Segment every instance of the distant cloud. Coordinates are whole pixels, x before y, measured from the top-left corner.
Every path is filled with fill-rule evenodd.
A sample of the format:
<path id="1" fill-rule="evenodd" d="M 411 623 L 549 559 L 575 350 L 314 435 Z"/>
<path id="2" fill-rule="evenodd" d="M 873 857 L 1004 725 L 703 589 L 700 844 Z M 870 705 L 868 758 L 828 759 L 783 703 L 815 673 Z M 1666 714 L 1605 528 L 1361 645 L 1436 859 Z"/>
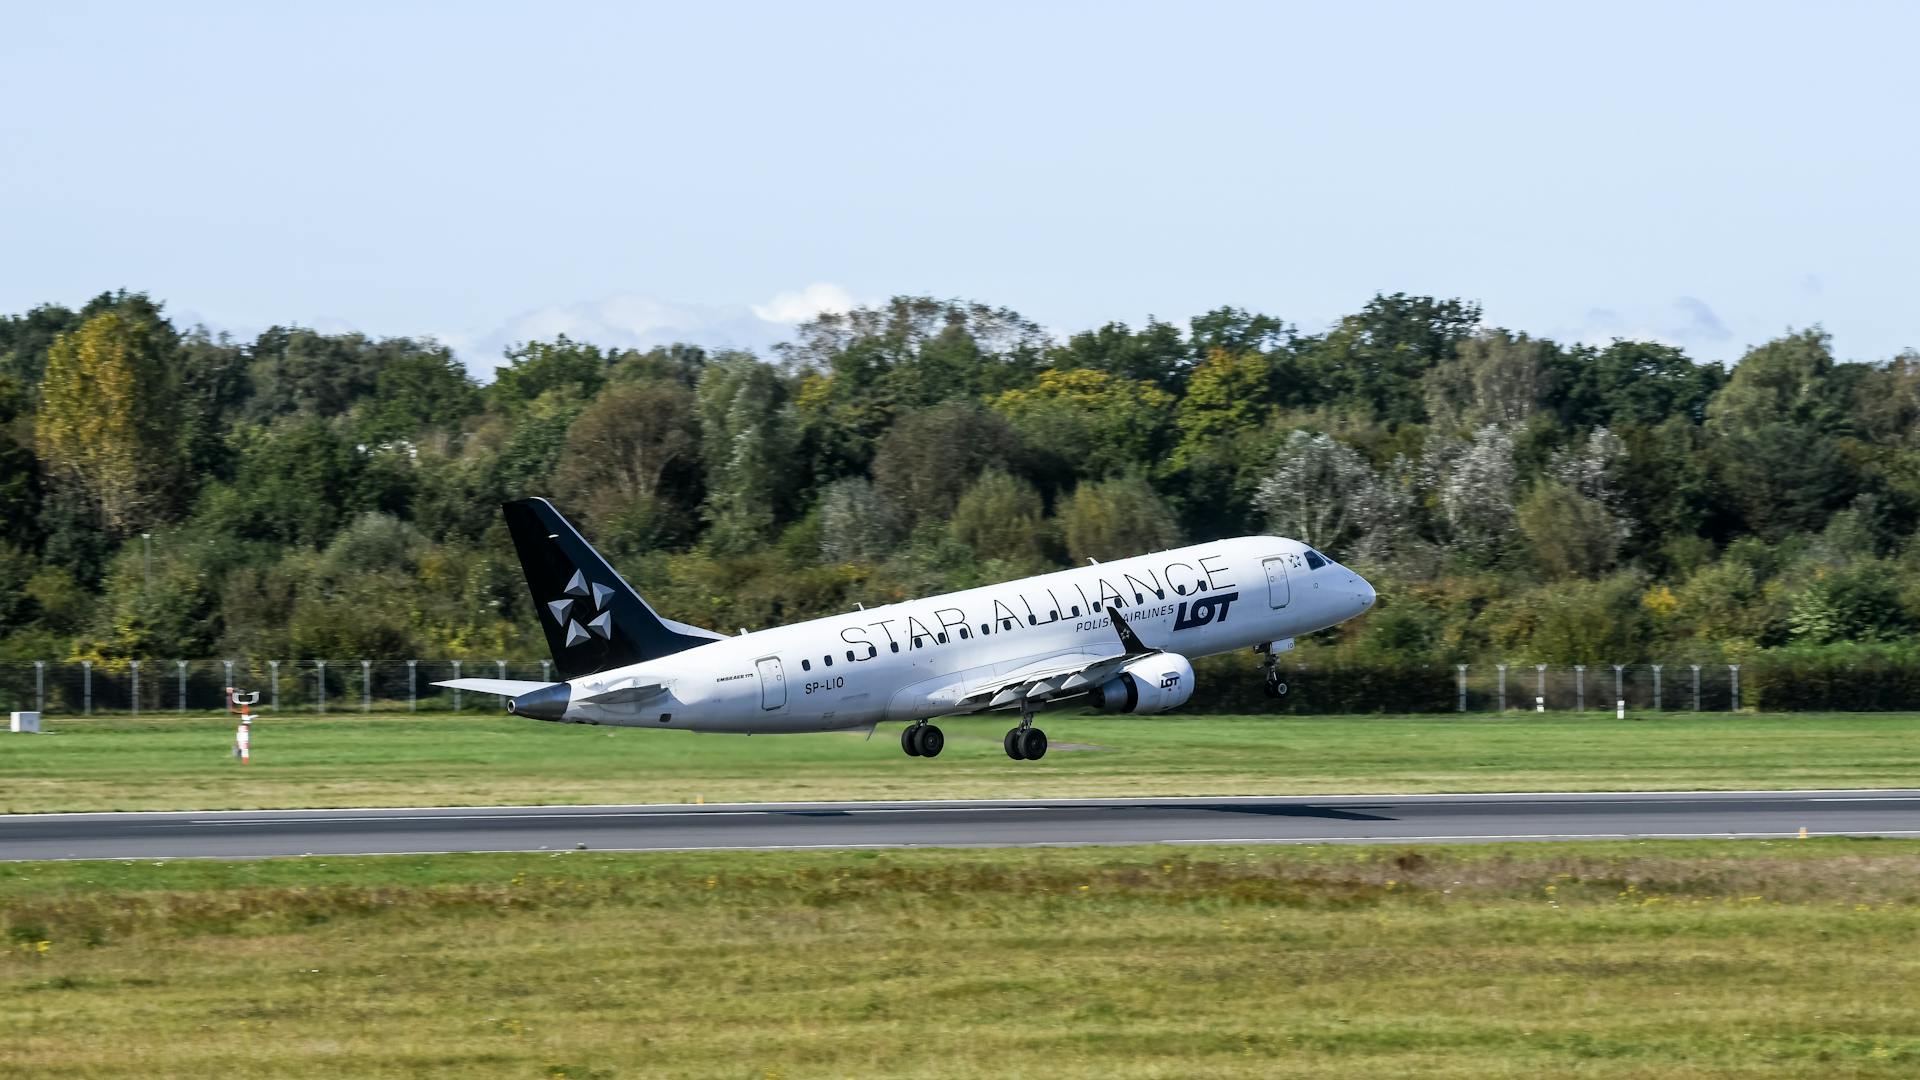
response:
<path id="1" fill-rule="evenodd" d="M 1654 341 L 1679 347 L 1695 353 L 1710 352 L 1732 339 L 1733 334 L 1715 311 L 1706 302 L 1691 296 L 1679 296 L 1666 305 L 1626 311 L 1609 308 L 1590 308 L 1578 326 L 1559 329 L 1548 336 L 1595 345 L 1605 345 L 1617 338 Z M 1695 359 L 1710 359 L 1714 357 L 1697 355 Z"/>
<path id="2" fill-rule="evenodd" d="M 612 348 L 648 348 L 680 341 L 712 348 L 764 350 L 788 337 L 794 326 L 824 312 L 849 310 L 858 303 L 844 287 L 828 283 L 813 283 L 797 291 L 779 293 L 764 304 L 716 305 L 676 303 L 638 294 L 616 294 L 601 299 L 546 307 L 525 312 L 490 330 L 475 334 L 447 333 L 438 335 L 478 377 L 485 379 L 503 362 L 505 349 L 526 341 L 551 339 L 562 334 L 574 340 Z"/>
<path id="3" fill-rule="evenodd" d="M 762 321 L 795 325 L 824 313 L 848 311 L 857 305 L 849 291 L 836 285 L 825 283 L 814 283 L 799 291 L 778 294 L 767 304 L 750 306 L 753 313 Z"/>

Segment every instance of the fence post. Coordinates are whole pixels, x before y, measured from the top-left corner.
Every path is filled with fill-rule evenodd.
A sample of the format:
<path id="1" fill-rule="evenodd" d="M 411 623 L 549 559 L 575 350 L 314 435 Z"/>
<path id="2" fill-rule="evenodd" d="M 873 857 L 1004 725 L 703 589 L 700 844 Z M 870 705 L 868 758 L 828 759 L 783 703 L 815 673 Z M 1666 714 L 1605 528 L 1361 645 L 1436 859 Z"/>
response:
<path id="1" fill-rule="evenodd" d="M 1544 682 L 1547 664 L 1541 663 L 1536 665 L 1537 677 L 1536 700 L 1536 712 L 1544 712 L 1545 692 Z"/>
<path id="2" fill-rule="evenodd" d="M 1662 706 L 1662 687 L 1661 674 L 1663 665 L 1655 664 L 1651 665 L 1653 674 L 1653 709 L 1656 713 L 1660 711 Z"/>
<path id="3" fill-rule="evenodd" d="M 1457 711 L 1462 713 L 1466 712 L 1467 688 L 1467 674 L 1468 664 L 1457 664 Z"/>
<path id="4" fill-rule="evenodd" d="M 416 681 L 417 661 L 410 658 L 407 662 L 409 691 L 409 713 L 417 711 L 417 685 Z"/>
<path id="5" fill-rule="evenodd" d="M 1498 676 L 1498 686 L 1497 709 L 1503 713 L 1507 708 L 1506 695 L 1507 664 L 1497 664 Z"/>
<path id="6" fill-rule="evenodd" d="M 1695 664 L 1691 666 L 1693 685 L 1693 712 L 1701 711 L 1700 665 Z"/>
<path id="7" fill-rule="evenodd" d="M 131 707 L 132 715 L 136 717 L 139 715 L 140 702 L 139 697 L 139 670 L 140 662 L 136 660 L 130 660 L 131 694 Z"/>
<path id="8" fill-rule="evenodd" d="M 323 715 L 326 710 L 326 697 L 325 674 L 326 662 L 322 660 L 316 660 L 317 676 L 317 711 Z"/>
<path id="9" fill-rule="evenodd" d="M 1615 699 L 1617 703 L 1624 702 L 1624 682 L 1623 677 L 1624 665 L 1617 664 L 1613 666 L 1616 678 L 1615 682 L 1616 688 Z"/>
<path id="10" fill-rule="evenodd" d="M 83 715 L 91 716 L 92 707 L 92 660 L 84 660 L 83 665 Z"/>
<path id="11" fill-rule="evenodd" d="M 1739 675 L 1741 665 L 1737 664 L 1729 665 L 1731 673 L 1731 706 L 1733 711 L 1738 711 L 1741 707 L 1741 697 Z"/>
<path id="12" fill-rule="evenodd" d="M 183 660 L 177 660 L 178 694 L 178 711 L 184 714 L 187 709 L 187 662 Z"/>
<path id="13" fill-rule="evenodd" d="M 496 665 L 499 679 L 505 680 L 507 676 L 507 669 L 505 660 L 496 660 Z"/>
<path id="14" fill-rule="evenodd" d="M 226 687 L 231 688 L 235 685 L 234 680 L 234 670 L 235 662 L 231 659 L 223 661 Z"/>
<path id="15" fill-rule="evenodd" d="M 269 660 L 270 672 L 270 711 L 277 713 L 279 701 L 279 672 L 280 660 Z"/>
<path id="16" fill-rule="evenodd" d="M 456 712 L 461 711 L 461 690 L 456 685 L 453 689 L 453 707 Z M 457 683 L 461 676 L 462 661 L 455 659 L 452 663 L 454 679 Z"/>
<path id="17" fill-rule="evenodd" d="M 362 710 L 364 714 L 370 710 L 370 661 L 363 658 L 360 662 L 362 668 L 363 680 Z"/>
<path id="18" fill-rule="evenodd" d="M 44 690 L 46 662 L 37 660 L 34 664 L 35 668 L 35 689 L 36 711 L 44 714 L 45 708 L 45 694 Z"/>
<path id="19" fill-rule="evenodd" d="M 1576 711 L 1584 711 L 1584 673 L 1587 665 L 1575 665 L 1576 679 Z"/>
<path id="20" fill-rule="evenodd" d="M 541 660 L 543 682 L 552 682 L 550 675 L 551 661 L 546 659 Z"/>

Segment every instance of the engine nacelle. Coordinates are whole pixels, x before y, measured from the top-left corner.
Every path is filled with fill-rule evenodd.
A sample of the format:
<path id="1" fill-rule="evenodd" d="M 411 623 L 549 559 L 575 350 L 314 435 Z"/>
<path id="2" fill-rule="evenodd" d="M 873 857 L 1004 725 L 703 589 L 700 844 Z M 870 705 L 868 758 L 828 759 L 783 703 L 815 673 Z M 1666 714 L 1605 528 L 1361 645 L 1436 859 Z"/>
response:
<path id="1" fill-rule="evenodd" d="M 1186 703 L 1192 696 L 1194 688 L 1194 671 L 1188 659 L 1175 653 L 1156 653 L 1141 657 L 1126 664 L 1114 676 L 1090 690 L 1089 697 L 1094 706 L 1104 712 L 1143 715 L 1165 712 Z"/>

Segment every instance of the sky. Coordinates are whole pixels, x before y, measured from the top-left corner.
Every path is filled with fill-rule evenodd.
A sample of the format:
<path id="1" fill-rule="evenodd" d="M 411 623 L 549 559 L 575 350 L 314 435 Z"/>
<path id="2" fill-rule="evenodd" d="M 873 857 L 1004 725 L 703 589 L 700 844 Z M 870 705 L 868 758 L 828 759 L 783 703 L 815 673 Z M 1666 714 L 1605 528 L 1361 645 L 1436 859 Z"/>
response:
<path id="1" fill-rule="evenodd" d="M 247 335 L 273 324 L 440 338 L 485 377 L 510 343 L 563 333 L 612 346 L 679 340 L 762 349 L 812 314 L 912 293 L 1010 306 L 1058 333 L 1153 316 L 1177 322 L 1224 304 L 1264 311 L 1316 333 L 1383 291 L 1477 300 L 1490 323 L 1571 342 L 1651 337 L 1722 362 L 1787 329 L 1823 325 L 1842 359 L 1881 360 L 1920 343 L 1920 185 L 1920 4 L 1529 4 L 1029 3 L 97 4 L 22 0 L 0 6 L 0 312 L 127 288 L 164 300 L 176 321 Z"/>

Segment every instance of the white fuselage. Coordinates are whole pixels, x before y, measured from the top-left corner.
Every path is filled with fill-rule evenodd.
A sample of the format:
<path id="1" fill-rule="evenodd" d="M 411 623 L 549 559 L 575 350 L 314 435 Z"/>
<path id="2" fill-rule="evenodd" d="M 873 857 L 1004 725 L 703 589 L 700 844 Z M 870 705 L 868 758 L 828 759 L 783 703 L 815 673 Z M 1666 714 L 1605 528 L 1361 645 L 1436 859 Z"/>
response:
<path id="1" fill-rule="evenodd" d="M 744 634 L 651 661 L 575 678 L 564 721 L 746 734 L 865 728 L 885 720 L 911 720 L 979 710 L 962 701 L 985 686 L 1057 667 L 1082 655 L 1087 663 L 1124 651 L 1107 611 L 1117 609 L 1145 645 L 1191 658 L 1281 641 L 1333 626 L 1368 609 L 1375 592 L 1358 574 L 1335 562 L 1311 569 L 1305 544 L 1279 537 L 1257 536 L 1217 541 Z M 628 686 L 657 685 L 665 689 L 639 704 L 594 705 L 579 699 Z"/>

